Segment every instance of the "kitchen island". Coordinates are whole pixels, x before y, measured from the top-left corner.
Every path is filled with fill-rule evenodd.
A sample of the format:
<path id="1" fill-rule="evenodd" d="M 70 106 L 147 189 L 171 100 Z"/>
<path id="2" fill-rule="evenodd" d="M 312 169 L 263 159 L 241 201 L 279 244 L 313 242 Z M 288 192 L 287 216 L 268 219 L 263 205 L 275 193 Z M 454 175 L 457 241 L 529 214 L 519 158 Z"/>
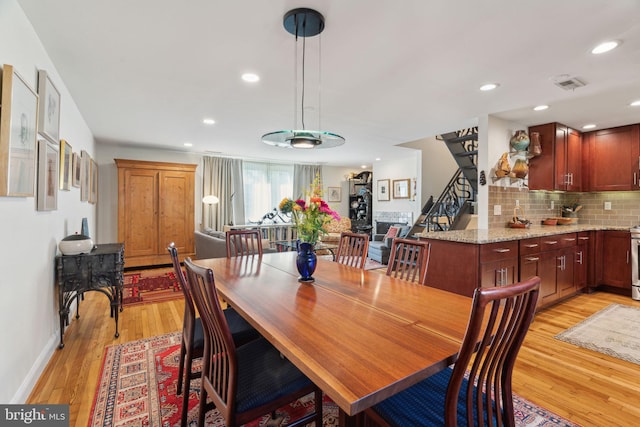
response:
<path id="1" fill-rule="evenodd" d="M 545 226 L 539 225 L 524 229 L 498 228 L 486 230 L 463 230 L 425 233 L 419 236 L 420 240 L 426 240 L 432 245 L 426 285 L 447 290 L 467 296 L 471 296 L 475 287 L 503 286 L 536 275 L 542 279 L 538 308 L 547 306 L 578 292 L 587 291 L 596 286 L 609 285 L 630 293 L 630 274 L 629 255 L 630 245 L 629 228 L 586 225 Z"/>

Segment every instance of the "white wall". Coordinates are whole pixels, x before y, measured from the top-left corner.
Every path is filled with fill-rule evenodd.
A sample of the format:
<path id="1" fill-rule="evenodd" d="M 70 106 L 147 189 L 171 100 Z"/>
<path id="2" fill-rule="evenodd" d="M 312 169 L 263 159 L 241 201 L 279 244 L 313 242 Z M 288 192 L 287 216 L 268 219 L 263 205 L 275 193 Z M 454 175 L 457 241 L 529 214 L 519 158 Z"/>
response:
<path id="1" fill-rule="evenodd" d="M 97 218 L 98 223 L 97 230 L 97 242 L 102 243 L 118 242 L 118 226 L 117 222 L 118 212 L 118 178 L 117 169 L 114 159 L 123 159 L 192 164 L 196 164 L 194 200 L 194 223 L 197 230 L 202 218 L 202 176 L 203 162 L 200 154 L 151 148 L 144 148 L 121 145 L 106 144 L 98 142 L 96 146 L 96 158 L 99 165 L 98 209 Z"/>
<path id="2" fill-rule="evenodd" d="M 58 191 L 58 211 L 36 212 L 35 198 L 0 197 L 0 232 L 4 247 L 0 261 L 2 276 L 0 283 L 0 317 L 2 349 L 0 353 L 0 403 L 24 403 L 32 388 L 59 342 L 58 296 L 54 285 L 55 259 L 58 242 L 67 235 L 80 230 L 82 217 L 87 217 L 91 236 L 95 234 L 95 206 L 85 202 L 80 202 L 80 190 L 72 187 L 71 191 Z M 61 95 L 60 137 L 69 142 L 74 152 L 85 150 L 93 157 L 94 151 L 93 136 L 28 20 L 15 0 L 1 0 L 0 5 L 0 64 L 11 64 L 20 75 L 36 90 L 37 69 L 46 69 Z M 108 319 L 108 305 L 105 303 L 105 315 Z"/>
<path id="3" fill-rule="evenodd" d="M 422 202 L 419 195 L 422 193 L 421 184 L 424 178 L 420 175 L 421 168 L 422 154 L 420 150 L 407 150 L 406 155 L 389 161 L 382 160 L 374 164 L 373 173 L 373 213 L 375 218 L 376 212 L 413 212 L 413 221 L 416 220 L 422 207 Z M 395 199 L 391 196 L 389 201 L 378 201 L 376 192 L 378 180 L 384 179 L 389 179 L 390 185 L 390 191 L 392 190 L 393 180 L 404 179 L 410 179 L 410 182 L 416 181 L 416 197 L 407 199 Z M 410 194 L 414 192 L 410 187 Z"/>

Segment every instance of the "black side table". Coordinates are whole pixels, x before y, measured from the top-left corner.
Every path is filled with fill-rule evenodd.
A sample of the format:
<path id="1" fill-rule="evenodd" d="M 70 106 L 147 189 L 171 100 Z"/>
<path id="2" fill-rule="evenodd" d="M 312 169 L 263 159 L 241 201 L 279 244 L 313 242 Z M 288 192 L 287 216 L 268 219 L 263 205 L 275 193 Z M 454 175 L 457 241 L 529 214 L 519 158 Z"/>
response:
<path id="1" fill-rule="evenodd" d="M 99 291 L 108 297 L 110 301 L 110 317 L 115 318 L 115 337 L 119 337 L 118 326 L 118 314 L 122 309 L 123 272 L 124 268 L 124 243 L 97 244 L 90 253 L 74 255 L 60 255 L 56 257 L 57 280 L 59 288 L 60 343 L 58 348 L 62 349 L 64 345 L 63 339 L 64 329 L 69 323 L 69 308 L 73 301 L 77 301 L 76 318 L 79 318 L 79 310 L 80 300 L 86 291 Z"/>

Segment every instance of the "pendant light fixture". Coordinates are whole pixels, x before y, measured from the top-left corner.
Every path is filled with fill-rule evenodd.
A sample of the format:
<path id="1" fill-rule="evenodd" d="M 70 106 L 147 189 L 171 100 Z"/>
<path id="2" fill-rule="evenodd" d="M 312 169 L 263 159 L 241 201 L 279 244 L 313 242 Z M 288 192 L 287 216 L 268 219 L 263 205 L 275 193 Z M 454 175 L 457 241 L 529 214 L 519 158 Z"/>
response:
<path id="1" fill-rule="evenodd" d="M 324 17 L 317 11 L 306 8 L 298 8 L 289 11 L 284 15 L 283 24 L 286 31 L 295 36 L 297 50 L 300 40 L 302 44 L 301 91 L 300 102 L 301 107 L 301 128 L 298 127 L 297 118 L 297 109 L 298 101 L 297 84 L 294 105 L 295 118 L 293 130 L 282 130 L 269 133 L 262 136 L 262 141 L 267 144 L 279 147 L 307 149 L 312 148 L 330 148 L 344 144 L 345 140 L 342 136 L 330 132 L 306 129 L 305 122 L 305 70 L 306 48 L 306 38 L 318 35 L 324 30 Z M 320 109 L 318 105 L 318 128 L 320 125 Z M 296 59 L 296 83 L 298 78 L 297 73 L 298 65 Z M 318 103 L 320 98 L 318 89 Z"/>

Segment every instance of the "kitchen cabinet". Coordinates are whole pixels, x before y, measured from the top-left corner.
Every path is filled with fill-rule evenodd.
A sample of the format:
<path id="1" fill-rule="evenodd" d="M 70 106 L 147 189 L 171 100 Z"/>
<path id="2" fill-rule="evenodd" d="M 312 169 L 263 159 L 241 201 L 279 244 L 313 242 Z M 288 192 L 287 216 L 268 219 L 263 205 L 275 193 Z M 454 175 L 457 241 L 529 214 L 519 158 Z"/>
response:
<path id="1" fill-rule="evenodd" d="M 182 257 L 194 256 L 194 182 L 196 165 L 115 159 L 118 170 L 118 241 L 125 243 L 125 268 L 133 267 L 169 264 L 170 260 L 166 248 L 173 241 Z"/>
<path id="2" fill-rule="evenodd" d="M 559 123 L 550 123 L 529 127 L 529 136 L 533 132 L 539 133 L 542 152 L 539 156 L 534 157 L 529 160 L 529 167 L 528 182 L 530 190 L 549 190 L 582 191 L 582 134 L 577 131 Z"/>
<path id="3" fill-rule="evenodd" d="M 480 269 L 481 287 L 505 286 L 517 282 L 518 278 L 518 245 L 516 241 L 509 241 L 482 245 L 480 248 Z"/>
<path id="4" fill-rule="evenodd" d="M 586 170 L 589 171 L 585 190 L 590 191 L 611 191 L 634 190 L 640 189 L 640 124 L 625 126 L 588 132 L 583 135 L 586 146 L 588 150 L 585 160 Z"/>
<path id="5" fill-rule="evenodd" d="M 594 276 L 590 273 L 590 269 L 593 265 L 592 259 L 593 249 L 593 240 L 591 232 L 580 232 L 578 235 L 577 245 L 574 252 L 574 284 L 576 291 L 580 291 L 588 287 L 592 282 L 590 278 Z"/>
<path id="6" fill-rule="evenodd" d="M 576 289 L 574 282 L 574 261 L 575 249 L 578 241 L 576 233 L 565 233 L 560 235 L 546 236 L 538 238 L 521 240 L 519 244 L 520 256 L 520 275 L 519 280 L 524 280 L 535 275 L 541 277 L 541 283 L 538 306 L 542 307 L 574 293 Z"/>
<path id="7" fill-rule="evenodd" d="M 631 247 L 630 232 L 626 231 L 598 231 L 598 260 L 596 273 L 598 278 L 598 284 L 631 290 Z"/>

